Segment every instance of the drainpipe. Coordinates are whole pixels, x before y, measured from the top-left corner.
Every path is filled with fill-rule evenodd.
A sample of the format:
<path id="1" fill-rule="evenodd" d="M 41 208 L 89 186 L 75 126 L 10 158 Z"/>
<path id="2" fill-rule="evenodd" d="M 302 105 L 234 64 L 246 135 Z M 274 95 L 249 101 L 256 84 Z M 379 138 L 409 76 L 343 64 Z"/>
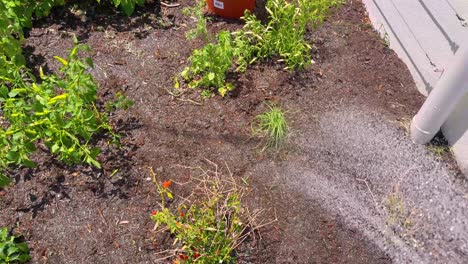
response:
<path id="1" fill-rule="evenodd" d="M 427 144 L 436 134 L 465 94 L 468 93 L 468 46 L 467 46 L 457 52 L 451 65 L 443 74 L 435 87 L 430 93 L 427 99 L 411 123 L 411 138 L 414 143 L 421 144 Z"/>

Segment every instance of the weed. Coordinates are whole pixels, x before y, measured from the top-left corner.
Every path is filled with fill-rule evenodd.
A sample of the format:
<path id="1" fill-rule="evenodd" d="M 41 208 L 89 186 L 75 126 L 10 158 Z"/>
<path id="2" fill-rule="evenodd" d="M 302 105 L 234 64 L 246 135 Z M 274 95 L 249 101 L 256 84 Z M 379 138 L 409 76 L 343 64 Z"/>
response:
<path id="1" fill-rule="evenodd" d="M 433 153 L 437 156 L 440 157 L 444 156 L 446 154 L 452 153 L 452 149 L 448 146 L 441 145 L 429 144 L 431 145 L 427 145 L 427 149 Z"/>
<path id="2" fill-rule="evenodd" d="M 409 117 L 404 117 L 396 121 L 398 125 L 402 128 L 407 135 L 409 135 L 410 134 L 411 126 L 412 119 Z"/>
<path id="3" fill-rule="evenodd" d="M 392 232 L 400 237 L 406 243 L 414 247 L 418 247 L 422 245 L 416 238 L 416 233 L 422 228 L 421 224 L 423 215 L 415 209 L 408 208 L 404 200 L 402 195 L 399 190 L 399 186 L 398 183 L 393 192 L 386 196 L 383 202 L 383 207 L 385 211 L 387 218 L 386 225 L 391 228 Z"/>
<path id="4" fill-rule="evenodd" d="M 29 249 L 28 245 L 24 242 L 18 242 L 19 237 L 9 235 L 8 229 L 4 227 L 0 229 L 0 263 L 6 263 L 4 264 L 15 263 L 27 263 L 30 259 L 29 253 Z"/>
<path id="5" fill-rule="evenodd" d="M 408 212 L 404 205 L 404 201 L 399 193 L 391 193 L 386 199 L 384 203 L 384 207 L 388 215 L 388 219 L 387 223 L 390 225 L 397 225 L 405 229 L 411 228 L 413 224 L 410 217 Z"/>
<path id="6" fill-rule="evenodd" d="M 255 117 L 252 127 L 254 134 L 259 135 L 265 136 L 268 138 L 268 142 L 267 146 L 273 146 L 276 148 L 278 148 L 287 135 L 288 130 L 288 126 L 286 121 L 285 116 L 281 108 L 274 106 L 268 105 L 269 109 L 268 111 Z"/>
<path id="7" fill-rule="evenodd" d="M 133 106 L 134 105 L 134 101 L 131 101 L 133 100 L 127 98 L 123 93 L 119 92 L 118 91 L 115 95 L 115 100 L 110 102 L 107 102 L 106 105 L 106 110 L 109 112 L 119 109 L 127 110 Z"/>
<path id="8" fill-rule="evenodd" d="M 234 250 L 257 229 L 253 224 L 260 213 L 249 214 L 248 210 L 243 207 L 242 200 L 245 191 L 245 187 L 238 185 L 232 177 L 223 177 L 215 164 L 215 170 L 206 170 L 199 168 L 200 176 L 196 178 L 192 193 L 189 197 L 183 198 L 184 202 L 178 205 L 175 212 L 164 206 L 164 200 L 172 195 L 167 186 L 156 181 L 154 172 L 152 176 L 162 198 L 161 210 L 152 212 L 151 217 L 155 222 L 158 232 L 169 232 L 174 235 L 176 249 L 170 251 L 170 255 L 163 257 L 165 259 L 173 257 L 175 262 L 192 263 L 234 263 L 235 257 Z"/>

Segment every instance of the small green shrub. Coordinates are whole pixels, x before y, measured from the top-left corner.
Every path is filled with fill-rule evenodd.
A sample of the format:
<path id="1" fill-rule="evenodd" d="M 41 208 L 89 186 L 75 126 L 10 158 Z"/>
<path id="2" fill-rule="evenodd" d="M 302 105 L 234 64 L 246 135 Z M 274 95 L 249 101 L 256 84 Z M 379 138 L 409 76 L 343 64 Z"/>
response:
<path id="1" fill-rule="evenodd" d="M 218 40 L 216 44 L 209 43 L 201 49 L 195 50 L 189 59 L 191 63 L 190 67 L 185 68 L 181 75 L 185 80 L 189 82 L 189 87 L 193 88 L 202 87 L 210 91 L 217 91 L 221 96 L 225 96 L 227 92 L 233 90 L 233 85 L 225 82 L 227 73 L 231 67 L 233 58 L 235 51 L 231 35 L 228 31 L 221 31 L 218 35 Z"/>
<path id="2" fill-rule="evenodd" d="M 256 116 L 252 125 L 253 133 L 257 135 L 266 136 L 268 140 L 267 146 L 272 146 L 278 148 L 287 135 L 288 130 L 288 126 L 283 111 L 279 107 L 268 105 L 269 110 L 262 114 Z"/>
<path id="3" fill-rule="evenodd" d="M 36 164 L 30 160 L 30 156 L 36 149 L 36 142 L 43 142 L 58 159 L 67 163 L 87 163 L 100 168 L 100 166 L 95 157 L 100 153 L 99 149 L 90 147 L 88 143 L 96 133 L 104 131 L 113 133 L 106 116 L 99 113 L 95 106 L 97 87 L 91 75 L 87 72 L 88 67 L 92 67 L 92 61 L 88 58 L 84 59 L 78 58 L 78 51 L 89 51 L 88 47 L 84 45 L 79 45 L 75 38 L 75 44 L 67 59 L 55 57 L 62 65 L 59 75 L 44 75 L 40 69 L 40 83 L 23 67 L 13 69 L 10 75 L 14 78 L 0 84 L 0 101 L 3 117 L 7 122 L 8 126 L 0 128 L 0 172 L 4 171 L 11 165 L 20 165 L 33 168 Z M 2 174 L 0 182 L 4 185 L 7 178 Z"/>
<path id="4" fill-rule="evenodd" d="M 18 237 L 10 236 L 8 232 L 8 229 L 4 227 L 0 229 L 0 263 L 6 263 L 4 264 L 15 263 L 27 263 L 30 259 L 29 253 L 29 249 L 28 245 L 24 242 L 18 242 Z"/>

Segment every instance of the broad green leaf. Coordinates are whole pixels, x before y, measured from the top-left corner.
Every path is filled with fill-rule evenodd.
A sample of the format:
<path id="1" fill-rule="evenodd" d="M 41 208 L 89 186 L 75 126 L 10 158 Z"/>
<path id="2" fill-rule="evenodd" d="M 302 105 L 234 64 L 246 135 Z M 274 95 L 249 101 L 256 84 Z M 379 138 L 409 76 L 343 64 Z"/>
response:
<path id="1" fill-rule="evenodd" d="M 0 174 L 0 187 L 4 187 L 10 184 L 11 182 L 11 180 L 6 176 L 2 174 Z M 0 234 L 1 236 L 1 232 Z"/>

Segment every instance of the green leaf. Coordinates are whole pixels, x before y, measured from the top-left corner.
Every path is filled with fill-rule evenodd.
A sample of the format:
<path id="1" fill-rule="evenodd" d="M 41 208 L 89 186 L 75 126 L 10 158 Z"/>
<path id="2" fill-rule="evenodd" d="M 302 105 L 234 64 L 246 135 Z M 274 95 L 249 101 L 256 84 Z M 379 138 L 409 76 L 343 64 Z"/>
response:
<path id="1" fill-rule="evenodd" d="M 85 62 L 92 68 L 94 68 L 94 64 L 92 59 L 90 58 L 85 58 Z"/>
<path id="2" fill-rule="evenodd" d="M 7 256 L 12 256 L 14 254 L 19 252 L 19 249 L 17 247 L 11 246 L 13 247 L 9 247 L 7 250 Z"/>
<path id="3" fill-rule="evenodd" d="M 23 253 L 27 253 L 29 252 L 29 248 L 27 244 L 28 243 L 21 242 L 23 243 L 17 243 L 16 246 L 19 250 L 19 251 Z"/>
<path id="4" fill-rule="evenodd" d="M 8 93 L 10 94 L 8 94 L 10 98 L 12 98 L 19 94 L 23 92 L 26 92 L 26 89 L 22 88 L 21 89 L 19 88 L 15 89 L 13 89 Z"/>
<path id="5" fill-rule="evenodd" d="M 58 151 L 60 147 L 56 142 L 51 148 L 51 152 L 54 154 L 56 154 Z"/>
<path id="6" fill-rule="evenodd" d="M 38 165 L 37 164 L 29 159 L 24 159 L 22 162 L 23 166 L 25 166 L 27 168 L 34 168 Z"/>
<path id="7" fill-rule="evenodd" d="M 0 187 L 4 187 L 10 184 L 11 182 L 11 180 L 6 176 L 2 174 L 0 174 Z M 0 235 L 1 237 L 1 233 L 0 231 Z"/>
<path id="8" fill-rule="evenodd" d="M 77 40 L 76 34 L 73 34 L 72 38 L 73 40 L 74 45 L 78 45 L 79 43 L 78 38 Z"/>
<path id="9" fill-rule="evenodd" d="M 208 78 L 211 82 L 212 81 L 215 79 L 215 73 L 211 72 L 208 74 Z"/>
<path id="10" fill-rule="evenodd" d="M 7 159 L 11 161 L 17 161 L 19 157 L 20 156 L 18 152 L 14 151 L 9 151 L 6 156 Z"/>
<path id="11" fill-rule="evenodd" d="M 5 227 L 4 227 L 0 229 L 0 242 L 5 241 L 7 240 L 8 234 L 8 229 Z M 1 253 L 3 251 L 1 250 L 0 250 Z"/>
<path id="12" fill-rule="evenodd" d="M 175 89 L 179 89 L 180 87 L 179 81 L 177 76 L 175 77 L 174 78 L 174 87 Z"/>

